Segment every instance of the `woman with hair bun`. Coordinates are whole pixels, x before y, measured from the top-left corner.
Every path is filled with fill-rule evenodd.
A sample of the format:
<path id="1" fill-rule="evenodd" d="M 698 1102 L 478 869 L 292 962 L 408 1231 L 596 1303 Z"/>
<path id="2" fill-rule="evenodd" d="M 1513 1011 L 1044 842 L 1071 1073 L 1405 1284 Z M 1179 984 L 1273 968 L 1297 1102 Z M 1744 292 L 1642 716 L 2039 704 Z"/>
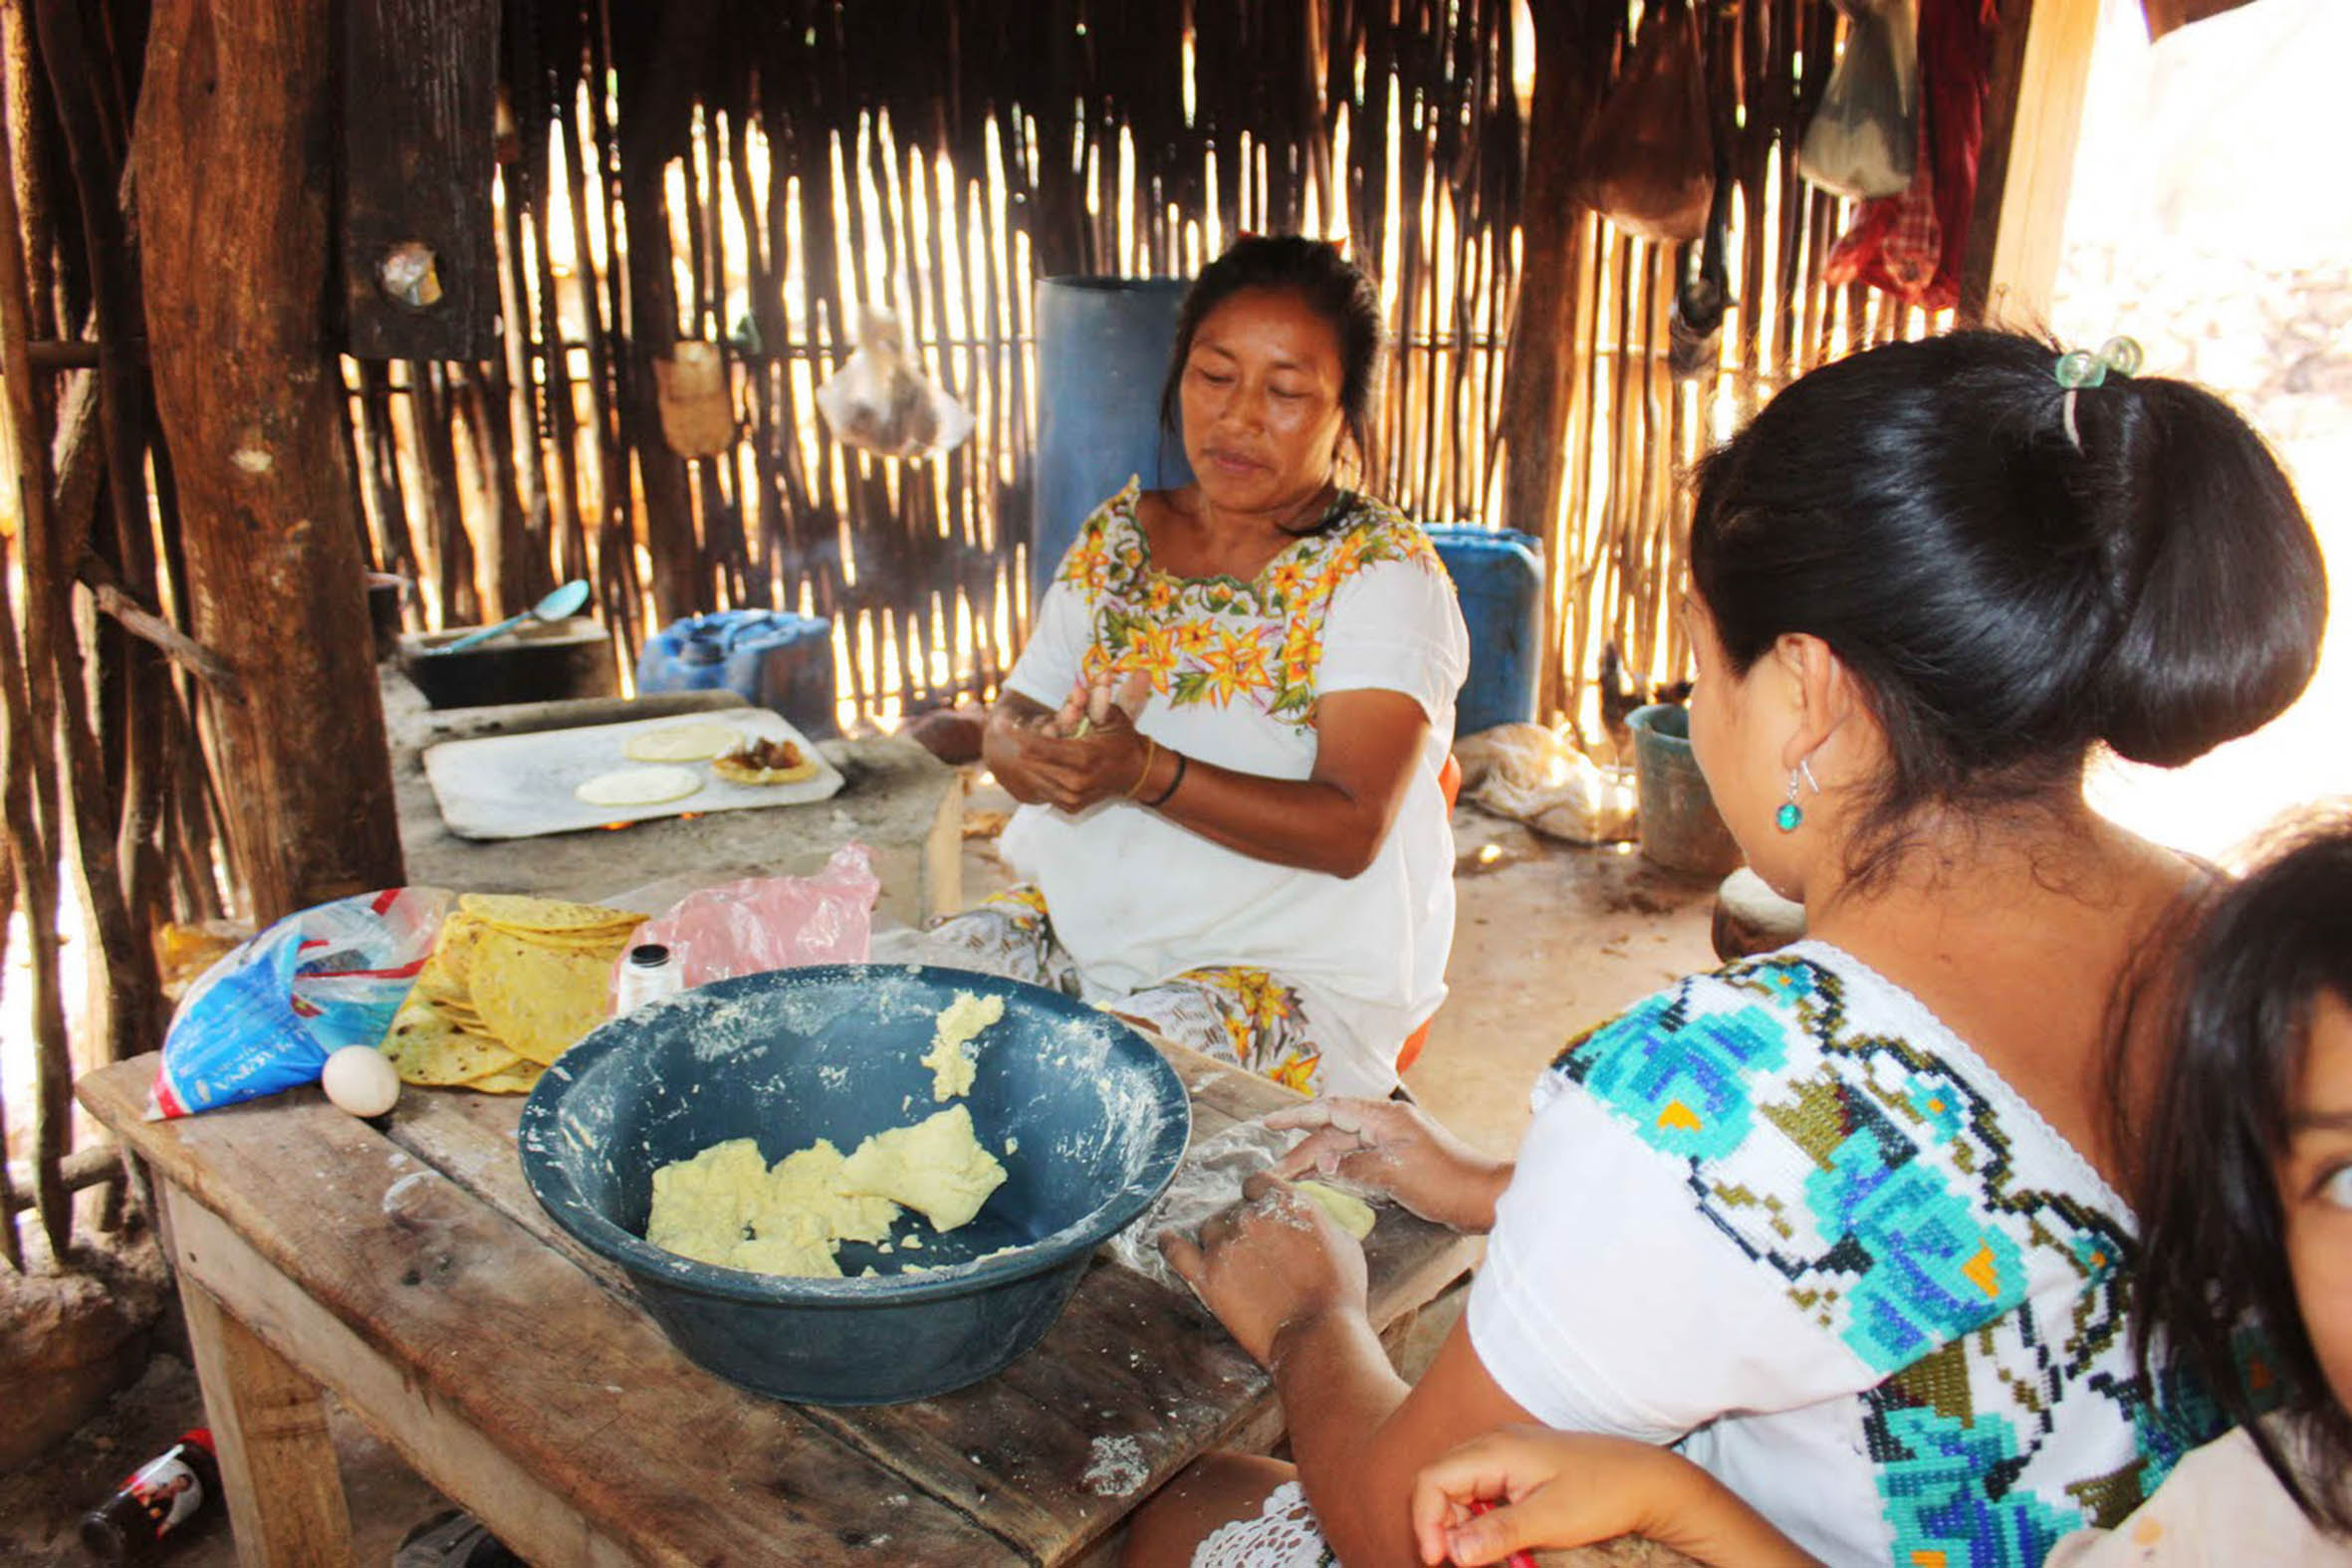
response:
<path id="1" fill-rule="evenodd" d="M 1307 1093 L 1390 1094 L 1401 1047 L 1441 1003 L 1454 920 L 1449 804 L 1441 785 L 1469 644 L 1453 587 L 1423 529 L 1346 481 L 1364 465 L 1383 317 L 1371 281 L 1331 245 L 1294 236 L 1244 238 L 1208 267 L 1185 296 L 1160 408 L 1166 432 L 1181 437 L 1195 482 L 1166 492 L 1130 485 L 1095 509 L 1064 556 L 984 734 L 984 758 L 1021 805 L 1000 844 L 1021 883 L 934 929 L 931 942 L 980 967 L 1061 989 Z"/>
<path id="2" fill-rule="evenodd" d="M 1129 1562 L 1415 1564 L 1410 1502 L 1415 1472 L 1470 1438 L 1516 1423 L 1677 1447 L 1735 1500 L 1823 1562 L 2034 1568 L 2062 1535 L 2126 1516 L 2220 1421 L 2192 1382 L 2143 1372 L 2127 1318 L 2136 1241 L 2106 1039 L 2110 999 L 2139 981 L 2165 985 L 2203 869 L 2096 816 L 2082 800 L 2083 770 L 2099 749 L 2169 766 L 2261 726 L 2297 697 L 2314 667 L 2326 610 L 2321 557 L 2289 484 L 2256 434 L 2210 393 L 2138 370 L 2127 341 L 2078 355 L 2014 335 L 1972 333 L 1870 349 L 1791 383 L 1698 473 L 1687 613 L 1698 661 L 1691 738 L 1717 803 L 1757 872 L 1807 909 L 1807 940 L 1683 982 L 1574 1038 L 1540 1080 L 1517 1162 L 1484 1161 L 1406 1105 L 1332 1100 L 1270 1118 L 1308 1134 L 1239 1207 L 1168 1246 L 1173 1264 L 1277 1381 L 1297 1467 L 1222 1455 L 1199 1462 L 1138 1517 Z M 1283 1179 L 1332 1174 L 1492 1239 L 1461 1323 L 1415 1387 L 1391 1372 L 1365 1317 L 1362 1258 Z"/>

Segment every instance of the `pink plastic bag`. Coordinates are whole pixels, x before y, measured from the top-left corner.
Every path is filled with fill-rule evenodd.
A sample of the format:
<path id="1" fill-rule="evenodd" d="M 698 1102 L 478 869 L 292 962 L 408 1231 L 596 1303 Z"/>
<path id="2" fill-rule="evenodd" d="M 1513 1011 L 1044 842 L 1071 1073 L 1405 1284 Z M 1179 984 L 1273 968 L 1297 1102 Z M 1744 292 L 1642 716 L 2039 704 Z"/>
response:
<path id="1" fill-rule="evenodd" d="M 700 889 L 636 930 L 632 945 L 656 944 L 669 948 L 685 988 L 760 971 L 822 964 L 862 962 L 868 957 L 872 908 L 880 889 L 865 846 L 852 842 L 835 851 L 823 869 L 810 877 L 751 878 Z"/>

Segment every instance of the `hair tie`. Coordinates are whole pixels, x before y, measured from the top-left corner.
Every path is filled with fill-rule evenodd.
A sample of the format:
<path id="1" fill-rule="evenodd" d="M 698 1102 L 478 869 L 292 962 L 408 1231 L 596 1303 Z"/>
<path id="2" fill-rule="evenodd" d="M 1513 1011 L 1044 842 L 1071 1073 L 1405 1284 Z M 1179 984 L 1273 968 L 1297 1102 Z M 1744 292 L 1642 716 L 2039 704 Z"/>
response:
<path id="1" fill-rule="evenodd" d="M 1154 797 L 1141 803 L 1155 809 L 1162 807 L 1170 800 L 1185 778 L 1190 760 L 1186 754 L 1170 750 L 1175 759 L 1175 770 L 1168 784 Z"/>
<path id="2" fill-rule="evenodd" d="M 2064 428 L 2071 444 L 2080 452 L 2081 444 L 2075 413 L 2075 402 L 2077 390 L 2102 386 L 2109 372 L 2128 377 L 2138 372 L 2143 362 L 2143 351 L 2135 339 L 2123 335 L 2109 337 L 2096 352 L 2079 348 L 2061 354 L 2054 364 L 2053 378 L 2064 391 L 2062 402 Z"/>

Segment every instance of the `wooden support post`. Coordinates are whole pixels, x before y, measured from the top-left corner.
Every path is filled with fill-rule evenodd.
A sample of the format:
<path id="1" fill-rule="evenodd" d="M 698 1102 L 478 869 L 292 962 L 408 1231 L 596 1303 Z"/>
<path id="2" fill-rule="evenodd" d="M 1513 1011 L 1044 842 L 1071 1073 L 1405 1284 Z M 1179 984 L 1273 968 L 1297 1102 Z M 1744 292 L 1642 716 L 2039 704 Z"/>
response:
<path id="1" fill-rule="evenodd" d="M 620 177 L 628 289 L 622 438 L 636 464 L 655 611 L 661 623 L 718 606 L 698 584 L 700 572 L 694 511 L 685 461 L 669 446 L 661 427 L 653 361 L 669 358 L 681 334 L 672 259 L 666 169 L 672 158 L 691 158 L 690 136 L 698 64 L 723 45 L 719 8 L 712 0 L 683 0 L 627 20 L 633 33 L 621 43 L 617 14 L 615 53 L 640 62 L 619 75 Z M 624 562 L 599 561 L 599 572 L 608 585 Z M 626 492 L 626 467 L 605 477 Z"/>
<path id="2" fill-rule="evenodd" d="M 334 8 L 324 0 L 259 5 L 193 0 L 154 12 L 134 136 L 145 259 L 144 288 L 155 393 L 177 480 L 196 640 L 228 657 L 248 694 L 243 704 L 212 704 L 231 833 L 259 924 L 319 901 L 401 881 L 401 853 L 365 605 L 355 498 L 336 441 L 342 391 L 325 331 L 333 155 Z"/>
<path id="3" fill-rule="evenodd" d="M 1570 568 L 1559 557 L 1558 521 L 1565 473 L 1565 426 L 1579 364 L 1575 349 L 1577 290 L 1573 286 L 1586 219 L 1572 194 L 1580 140 L 1608 64 L 1612 22 L 1605 7 L 1554 0 L 1533 5 L 1536 66 L 1525 190 L 1525 249 L 1507 354 L 1502 404 L 1505 450 L 1504 524 L 1544 541 L 1553 572 Z M 1547 660 L 1538 717 L 1558 702 L 1565 684 L 1556 658 Z"/>
<path id="4" fill-rule="evenodd" d="M 2046 327 L 2065 234 L 2065 221 L 2101 0 L 2005 0 L 1994 55 L 1977 193 L 1963 268 L 1959 313 L 1963 322 L 2035 331 Z"/>
<path id="5" fill-rule="evenodd" d="M 353 1563 L 349 1514 L 321 1387 L 250 1331 L 184 1270 L 178 1286 L 195 1363 L 205 1394 L 207 1420 L 216 1445 L 240 1564 L 263 1568 L 290 1565 L 344 1568 Z"/>

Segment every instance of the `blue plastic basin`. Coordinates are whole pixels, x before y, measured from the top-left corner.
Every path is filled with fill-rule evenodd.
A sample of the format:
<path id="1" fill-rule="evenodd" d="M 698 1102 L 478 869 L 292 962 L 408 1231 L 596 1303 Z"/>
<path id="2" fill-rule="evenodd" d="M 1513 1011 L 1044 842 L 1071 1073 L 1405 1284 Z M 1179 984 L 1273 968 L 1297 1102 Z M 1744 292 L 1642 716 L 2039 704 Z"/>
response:
<path id="1" fill-rule="evenodd" d="M 987 976 L 931 967 L 841 965 L 745 975 L 664 999 L 598 1027 L 562 1056 L 534 1089 L 520 1123 L 521 1158 L 530 1187 L 558 1226 L 623 1270 L 647 1311 L 686 1356 L 740 1386 L 777 1398 L 837 1406 L 888 1403 L 937 1395 L 995 1374 L 1043 1337 L 1083 1275 L 1095 1246 L 1140 1216 L 1170 1182 L 1190 1134 L 1189 1100 L 1178 1075 L 1142 1036 L 1118 1020 L 1053 991 Z M 891 1254 L 857 1242 L 839 1249 L 844 1274 L 875 1266 L 873 1278 L 814 1279 L 765 1276 L 679 1257 L 643 1241 L 654 1169 L 724 1140 L 752 1136 L 770 1163 L 823 1136 L 847 1153 L 865 1136 L 933 1114 L 932 1073 L 918 1058 L 931 1048 L 934 1018 L 959 990 L 1005 998 L 1005 1017 L 979 1035 L 976 1082 L 966 1101 L 981 1139 L 1005 1164 L 1009 1177 L 970 1225 L 941 1235 L 914 1215 L 900 1221 Z M 935 1272 L 896 1272 L 919 1262 Z"/>

